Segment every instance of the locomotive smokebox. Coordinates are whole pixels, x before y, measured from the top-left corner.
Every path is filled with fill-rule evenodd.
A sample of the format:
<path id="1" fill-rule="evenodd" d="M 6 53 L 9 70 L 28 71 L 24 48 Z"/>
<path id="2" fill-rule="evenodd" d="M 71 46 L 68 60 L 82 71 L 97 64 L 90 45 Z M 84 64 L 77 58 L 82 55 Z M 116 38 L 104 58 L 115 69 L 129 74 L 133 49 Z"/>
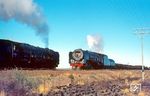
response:
<path id="1" fill-rule="evenodd" d="M 81 49 L 78 49 L 74 50 L 74 51 L 72 55 L 73 58 L 78 61 L 82 59 L 83 57 L 83 51 Z"/>

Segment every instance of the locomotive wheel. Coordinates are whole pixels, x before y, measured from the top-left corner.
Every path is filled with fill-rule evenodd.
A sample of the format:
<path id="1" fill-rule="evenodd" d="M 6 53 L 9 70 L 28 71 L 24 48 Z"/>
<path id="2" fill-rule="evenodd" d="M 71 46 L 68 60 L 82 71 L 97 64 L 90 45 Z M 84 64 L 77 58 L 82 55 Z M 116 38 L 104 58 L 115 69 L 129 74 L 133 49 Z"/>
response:
<path id="1" fill-rule="evenodd" d="M 80 70 L 81 68 L 77 66 L 72 66 L 72 69 L 75 70 Z"/>
<path id="2" fill-rule="evenodd" d="M 75 70 L 76 70 L 76 66 L 72 66 L 72 69 Z"/>
<path id="3" fill-rule="evenodd" d="M 81 68 L 80 67 L 76 67 L 76 70 L 80 70 Z"/>

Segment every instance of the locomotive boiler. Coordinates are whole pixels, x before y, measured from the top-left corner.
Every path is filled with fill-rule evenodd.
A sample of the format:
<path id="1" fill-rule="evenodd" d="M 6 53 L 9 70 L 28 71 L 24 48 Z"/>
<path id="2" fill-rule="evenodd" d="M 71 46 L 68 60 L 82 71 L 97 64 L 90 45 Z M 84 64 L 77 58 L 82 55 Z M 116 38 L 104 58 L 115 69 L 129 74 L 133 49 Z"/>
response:
<path id="1" fill-rule="evenodd" d="M 8 40 L 0 39 L 0 67 L 1 69 L 6 68 L 32 68 L 30 69 L 35 68 L 45 68 L 54 69 L 58 66 L 59 62 L 59 53 L 54 51 L 47 48 L 42 48 L 33 46 L 28 44 L 15 42 L 13 41 Z"/>
<path id="2" fill-rule="evenodd" d="M 107 55 L 98 53 L 85 50 L 79 49 L 74 50 L 73 52 L 69 52 L 69 61 L 70 65 L 72 68 L 73 69 L 95 69 L 110 68 L 115 68 L 115 64 L 116 65 L 114 60 L 113 59 L 109 59 Z"/>

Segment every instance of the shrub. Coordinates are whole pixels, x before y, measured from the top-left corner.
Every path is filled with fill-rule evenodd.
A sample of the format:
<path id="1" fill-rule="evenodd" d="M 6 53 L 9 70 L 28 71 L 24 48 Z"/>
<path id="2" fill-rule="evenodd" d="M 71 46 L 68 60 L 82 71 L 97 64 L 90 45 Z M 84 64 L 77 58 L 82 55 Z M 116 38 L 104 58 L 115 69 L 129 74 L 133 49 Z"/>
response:
<path id="1" fill-rule="evenodd" d="M 32 92 L 33 89 L 37 88 L 40 83 L 40 81 L 38 79 L 32 78 L 27 77 L 25 74 L 23 74 L 22 70 L 14 69 L 13 69 L 11 73 L 12 74 L 11 76 L 13 77 L 9 77 L 9 79 L 1 81 L 2 82 L 4 83 L 3 89 L 5 93 L 9 96 L 26 96 L 31 95 L 29 96 L 33 95 Z"/>
<path id="2" fill-rule="evenodd" d="M 70 78 L 71 82 L 71 85 L 74 81 L 74 79 L 75 79 L 73 74 L 71 74 L 67 77 Z"/>

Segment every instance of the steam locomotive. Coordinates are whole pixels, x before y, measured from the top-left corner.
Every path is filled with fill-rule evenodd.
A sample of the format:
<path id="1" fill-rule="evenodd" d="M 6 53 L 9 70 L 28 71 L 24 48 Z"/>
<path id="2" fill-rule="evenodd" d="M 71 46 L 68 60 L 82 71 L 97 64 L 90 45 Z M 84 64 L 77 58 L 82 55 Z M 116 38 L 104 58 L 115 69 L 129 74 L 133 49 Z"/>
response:
<path id="1" fill-rule="evenodd" d="M 72 65 L 72 69 L 95 69 L 110 68 L 115 68 L 116 64 L 114 60 L 113 59 L 109 59 L 107 55 L 98 53 L 92 52 L 86 50 L 86 51 L 81 49 L 77 49 L 72 52 L 69 52 L 69 62 L 71 67 Z"/>
<path id="2" fill-rule="evenodd" d="M 14 68 L 31 69 L 54 69 L 58 66 L 59 62 L 59 53 L 50 49 L 46 48 L 42 48 L 33 46 L 28 44 L 15 42 L 13 41 L 0 39 L 0 69 L 8 68 L 6 69 Z M 141 69 L 141 66 L 136 66 L 120 64 L 114 63 L 116 62 L 112 59 L 109 59 L 107 55 L 93 52 L 85 50 L 79 49 L 77 49 L 72 52 L 69 52 L 69 62 L 71 67 L 72 65 L 72 69 L 105 69 L 103 68 L 112 69 Z M 147 67 L 143 68 L 146 69 L 150 69 Z"/>
<path id="3" fill-rule="evenodd" d="M 136 65 L 137 66 L 122 64 L 115 63 L 115 62 L 113 59 L 109 59 L 107 55 L 93 52 L 85 50 L 79 49 L 74 50 L 73 52 L 69 52 L 69 61 L 70 65 L 72 68 L 73 69 L 122 69 L 131 70 L 129 69 L 134 70 L 134 69 L 138 70 L 141 70 L 142 66 Z M 150 68 L 144 66 L 144 69 L 149 70 Z"/>
<path id="4" fill-rule="evenodd" d="M 6 40 L 0 39 L 0 67 L 1 69 L 6 68 L 16 68 L 14 67 L 21 68 L 35 68 L 33 69 L 40 68 L 45 68 L 54 69 L 58 66 L 59 62 L 59 53 L 54 51 L 47 48 L 34 47 L 34 46 L 27 44 L 15 42 L 8 40 Z"/>

